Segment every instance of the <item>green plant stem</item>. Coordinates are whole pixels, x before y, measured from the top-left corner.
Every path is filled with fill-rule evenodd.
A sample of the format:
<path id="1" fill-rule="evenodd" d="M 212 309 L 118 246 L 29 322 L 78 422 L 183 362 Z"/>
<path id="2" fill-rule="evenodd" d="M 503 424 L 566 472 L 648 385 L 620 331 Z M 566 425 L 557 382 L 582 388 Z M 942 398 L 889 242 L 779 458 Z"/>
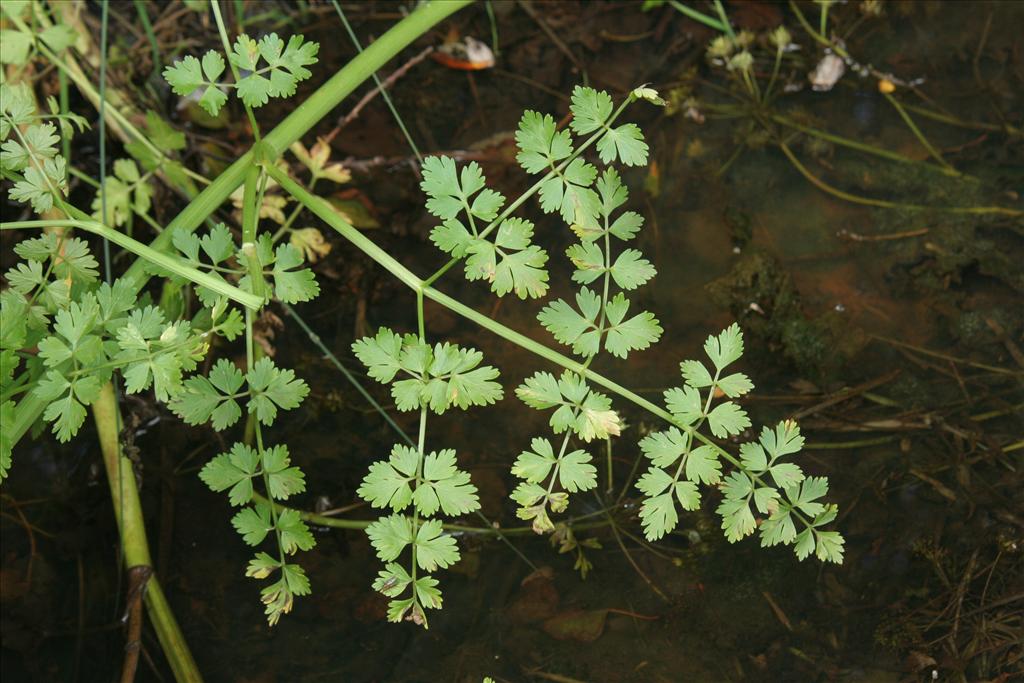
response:
<path id="1" fill-rule="evenodd" d="M 125 567 L 145 566 L 152 567 L 141 504 L 131 461 L 121 451 L 119 437 L 121 421 L 113 385 L 108 382 L 101 389 L 99 398 L 91 405 L 111 494 L 114 512 L 121 538 Z M 157 576 L 153 573 L 146 583 L 143 596 L 149 617 L 176 680 L 180 682 L 197 682 L 203 680 L 162 590 Z"/>
<path id="2" fill-rule="evenodd" d="M 322 515 L 317 513 L 295 509 L 270 500 L 258 492 L 253 491 L 253 501 L 273 506 L 279 515 L 285 511 L 294 509 L 302 520 L 311 524 L 324 527 L 351 530 L 364 530 L 375 521 L 346 519 Z M 490 526 L 478 527 L 456 524 L 443 524 L 442 528 L 449 532 L 471 534 L 485 536 L 536 536 L 533 526 L 521 526 L 504 529 Z M 609 524 L 605 522 L 578 523 L 584 520 L 602 516 L 613 510 L 613 508 L 603 509 L 570 519 L 569 522 L 574 530 L 601 528 Z"/>
<path id="3" fill-rule="evenodd" d="M 830 133 L 826 131 L 801 124 L 781 114 L 771 114 L 770 118 L 777 123 L 801 132 L 826 140 L 835 144 L 900 163 L 915 164 L 940 171 L 945 174 L 967 178 L 954 170 L 950 171 L 950 169 L 910 158 L 895 152 Z"/>
<path id="4" fill-rule="evenodd" d="M 133 0 L 134 6 L 138 15 L 139 19 L 151 48 L 153 63 L 153 70 L 157 73 L 162 72 L 163 68 L 162 61 L 160 55 L 158 42 L 155 35 L 144 0 Z"/>
<path id="5" fill-rule="evenodd" d="M 735 38 L 735 33 L 730 23 L 721 0 L 714 0 L 714 4 L 722 25 L 723 26 L 722 30 L 731 38 Z"/>
<path id="6" fill-rule="evenodd" d="M 257 197 L 257 182 L 260 175 L 259 166 L 252 166 L 247 173 L 244 182 L 242 213 L 242 240 L 241 251 L 245 258 L 247 269 L 252 282 L 253 292 L 262 302 L 265 297 L 265 286 L 262 268 L 256 249 L 256 235 L 258 224 L 258 214 L 260 203 Z"/>
<path id="7" fill-rule="evenodd" d="M 838 198 L 855 203 L 883 208 L 913 211 L 922 211 L 931 210 L 967 214 L 997 214 L 1013 216 L 1019 216 L 1024 215 L 1024 211 L 1002 207 L 981 206 L 965 207 L 942 207 L 900 203 L 858 196 L 840 190 L 828 184 L 813 174 L 799 161 L 785 142 L 779 142 L 779 147 L 798 171 L 813 184 L 823 191 Z"/>
<path id="8" fill-rule="evenodd" d="M 772 91 L 775 83 L 777 79 L 781 64 L 783 53 L 783 48 L 778 46 L 776 53 L 772 72 L 768 83 L 764 92 L 762 103 L 765 104 L 770 100 Z"/>
<path id="9" fill-rule="evenodd" d="M 727 34 L 731 34 L 731 27 L 719 20 L 711 16 L 694 9 L 675 0 L 669 0 L 668 4 L 681 13 L 690 18 L 711 28 Z"/>
<path id="10" fill-rule="evenodd" d="M 99 180 L 100 184 L 99 197 L 101 206 L 100 213 L 103 221 L 108 221 L 106 189 L 106 123 L 105 110 L 107 103 L 106 95 L 107 75 L 107 52 L 108 44 L 109 0 L 103 0 L 101 6 L 100 73 L 99 96 L 100 105 L 99 112 L 99 134 L 98 138 L 99 154 Z M 103 262 L 105 281 L 109 285 L 112 281 L 112 260 L 110 250 L 110 240 L 104 237 L 102 242 L 103 252 Z"/>
<path id="11" fill-rule="evenodd" d="M 930 119 L 945 123 L 949 125 L 971 129 L 992 131 L 997 132 L 1003 132 L 1009 135 L 1019 137 L 1022 135 L 1022 129 L 1008 125 L 1005 126 L 983 122 L 967 121 L 941 112 L 937 112 L 922 106 L 907 103 L 902 105 L 905 109 Z"/>
<path id="12" fill-rule="evenodd" d="M 425 439 L 428 410 L 425 406 L 421 408 L 417 445 L 417 462 L 413 487 L 414 497 L 416 491 L 423 482 L 423 472 L 425 456 Z M 412 579 L 414 605 L 420 606 L 419 597 L 415 589 L 418 569 L 417 554 L 417 543 L 413 542 L 411 546 L 410 575 Z M 419 509 L 417 505 L 413 505 L 412 535 L 413 539 L 417 537 L 420 527 Z M 425 613 L 422 613 L 424 628 L 429 628 Z M 421 333 L 420 341 L 425 343 L 425 339 Z"/>
<path id="13" fill-rule="evenodd" d="M 889 93 L 882 93 L 884 97 L 896 110 L 908 127 L 935 160 L 953 175 L 960 175 L 948 162 L 946 162 L 939 152 L 926 138 L 900 103 Z"/>
<path id="14" fill-rule="evenodd" d="M 824 46 L 832 49 L 838 56 L 849 59 L 852 59 L 849 53 L 841 46 L 835 44 L 826 37 L 823 32 L 815 31 L 798 6 L 793 0 L 790 0 L 789 5 L 801 25 L 805 30 L 815 41 Z"/>
<path id="15" fill-rule="evenodd" d="M 39 220 L 0 222 L 0 230 L 23 229 L 40 229 L 48 227 L 74 227 L 105 238 L 123 248 L 160 267 L 229 298 L 248 308 L 259 308 L 263 301 L 262 297 L 257 296 L 194 268 L 175 256 L 160 252 L 96 221 L 68 219 L 66 220 Z"/>

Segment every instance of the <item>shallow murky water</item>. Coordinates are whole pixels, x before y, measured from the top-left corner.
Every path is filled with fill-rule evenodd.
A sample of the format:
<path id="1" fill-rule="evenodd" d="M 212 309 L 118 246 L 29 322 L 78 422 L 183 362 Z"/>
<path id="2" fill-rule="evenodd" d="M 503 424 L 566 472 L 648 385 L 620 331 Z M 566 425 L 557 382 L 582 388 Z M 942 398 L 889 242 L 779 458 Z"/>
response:
<path id="1" fill-rule="evenodd" d="M 756 425 L 798 414 L 809 442 L 804 467 L 830 476 L 848 549 L 843 567 L 796 562 L 790 551 L 724 542 L 710 502 L 661 543 L 641 543 L 632 487 L 626 486 L 616 528 L 580 528 L 603 547 L 586 552 L 595 567 L 584 581 L 547 541 L 524 533 L 501 540 L 465 535 L 462 562 L 442 575 L 445 606 L 426 630 L 384 622 L 385 601 L 369 589 L 379 564 L 361 532 L 319 529 L 317 548 L 302 558 L 316 591 L 273 631 L 265 628 L 256 588 L 241 575 L 249 554 L 231 528 L 224 499 L 205 490 L 194 471 L 222 446 L 165 419 L 139 438 L 159 571 L 201 668 L 211 681 L 479 681 L 488 674 L 500 681 L 876 681 L 989 680 L 1022 667 L 1003 642 L 1022 626 L 1022 450 L 1000 450 L 1024 436 L 1019 348 L 1024 330 L 1024 223 L 1017 217 L 874 208 L 839 199 L 812 185 L 755 122 L 715 118 L 713 106 L 702 110 L 706 122 L 639 111 L 658 171 L 630 171 L 631 204 L 649 218 L 638 244 L 660 272 L 633 300 L 656 311 L 667 333 L 657 346 L 624 364 L 601 361 L 596 368 L 653 398 L 675 383 L 677 362 L 697 355 L 705 336 L 738 319 L 748 335 L 744 369 L 759 387 L 747 405 Z M 58 504 L 41 527 L 76 530 L 95 545 L 79 545 L 64 534 L 42 561 L 32 609 L 53 611 L 52 623 L 41 622 L 16 602 L 5 613 L 5 641 L 19 624 L 45 641 L 53 664 L 27 663 L 17 670 L 67 680 L 76 660 L 80 680 L 102 680 L 109 670 L 89 657 L 118 661 L 119 632 L 101 625 L 77 639 L 66 631 L 79 573 L 89 587 L 82 607 L 89 623 L 113 625 L 111 594 L 112 537 L 99 484 L 73 494 L 60 482 L 89 483 L 93 455 L 38 448 L 38 473 L 16 475 L 19 496 L 31 476 L 46 480 Z M 1024 107 L 1019 26 L 1024 6 L 1007 3 L 921 3 L 894 11 L 893 20 L 852 43 L 884 68 L 929 75 L 928 93 L 964 120 L 993 121 L 994 107 L 1019 121 Z M 905 204 L 1024 207 L 1024 144 L 1001 133 L 928 123 L 921 127 L 959 170 L 977 179 L 951 178 L 919 164 L 897 164 L 777 129 L 809 172 L 848 192 Z M 367 465 L 387 452 L 395 437 L 295 329 L 278 339 L 279 351 L 312 385 L 310 404 L 279 427 L 311 483 L 304 507 L 348 505 Z M 419 82 L 403 82 L 395 96 L 431 149 L 461 149 L 512 129 L 524 105 L 565 112 L 565 103 L 497 73 L 455 74 L 427 64 Z M 545 418 L 508 396 L 489 410 L 431 418 L 427 448 L 455 447 L 480 489 L 486 520 L 519 528 L 508 499 L 510 462 L 545 426 Z M 678 86 L 706 31 L 652 14 L 565 4 L 548 19 L 585 15 L 595 28 L 630 35 L 657 32 L 655 51 L 633 41 L 605 40 L 588 65 L 592 82 L 612 89 L 649 80 Z M 298 310 L 349 366 L 354 312 L 364 310 L 367 324 L 413 329 L 415 308 L 409 293 L 340 245 L 324 276 L 342 293 L 334 300 Z M 849 76 L 831 93 L 804 92 L 783 100 L 778 111 L 827 131 L 925 162 L 927 155 L 893 108 L 865 81 Z M 401 164 L 372 170 L 359 179 L 385 225 L 371 235 L 420 274 L 443 263 L 425 237 L 431 223 L 419 208 L 413 175 Z M 505 67 L 559 91 L 579 78 L 530 22 L 510 12 Z M 477 346 L 501 371 L 506 392 L 540 366 L 529 356 L 431 305 L 427 334 Z M 603 451 L 599 495 L 576 498 L 573 514 L 595 513 L 619 495 L 638 456 L 638 435 L 659 426 L 635 407 L 617 403 L 630 427 L 614 447 L 614 491 L 607 495 Z M 335 145 L 343 155 L 407 154 L 383 107 L 372 106 Z M 535 320 L 538 304 L 492 300 L 454 271 L 438 287 L 548 344 Z M 554 295 L 570 290 L 565 227 L 529 208 L 551 257 Z M 477 152 L 485 171 L 509 194 L 525 185 L 504 142 Z M 741 22 L 767 22 L 784 11 L 731 2 Z M 981 67 L 989 90 L 979 93 L 971 60 L 984 33 Z M 702 81 L 687 81 L 705 102 L 727 103 Z M 721 88 L 721 74 L 701 74 Z"/>

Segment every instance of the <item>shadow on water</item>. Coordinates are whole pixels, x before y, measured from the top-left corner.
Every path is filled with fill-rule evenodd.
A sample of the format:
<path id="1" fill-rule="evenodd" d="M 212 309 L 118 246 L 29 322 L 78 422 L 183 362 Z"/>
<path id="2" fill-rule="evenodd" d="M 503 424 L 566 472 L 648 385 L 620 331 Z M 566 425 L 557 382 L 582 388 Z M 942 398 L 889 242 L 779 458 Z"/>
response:
<path id="1" fill-rule="evenodd" d="M 1009 681 L 1022 674 L 1024 501 L 1021 339 L 1024 329 L 1024 225 L 1019 217 L 875 208 L 838 199 L 814 186 L 776 146 L 781 134 L 810 173 L 852 193 L 905 204 L 1022 206 L 1024 143 L 1001 132 L 923 123 L 929 139 L 967 178 L 942 175 L 871 80 L 848 75 L 830 93 L 803 92 L 784 98 L 778 111 L 794 120 L 909 157 L 918 163 L 894 163 L 750 120 L 716 117 L 715 106 L 729 102 L 727 77 L 703 65 L 703 46 L 714 34 L 663 7 L 644 14 L 635 6 L 559 3 L 535 8 L 585 61 L 591 82 L 616 92 L 649 80 L 684 103 L 673 116 L 640 112 L 655 164 L 627 174 L 632 206 L 649 217 L 639 245 L 660 271 L 636 302 L 656 311 L 667 332 L 659 344 L 626 365 L 604 362 L 597 368 L 655 398 L 673 383 L 678 361 L 697 354 L 706 335 L 737 319 L 747 334 L 745 369 L 758 386 L 747 406 L 757 424 L 797 416 L 809 441 L 804 469 L 830 475 L 848 545 L 843 566 L 796 561 L 790 551 L 724 542 L 711 499 L 657 545 L 642 541 L 630 479 L 640 434 L 660 427 L 631 406 L 620 405 L 629 428 L 615 444 L 611 495 L 601 465 L 600 493 L 573 502 L 575 515 L 597 512 L 622 491 L 615 534 L 605 525 L 575 531 L 592 568 L 584 581 L 573 567 L 578 550 L 559 554 L 547 540 L 526 534 L 507 537 L 516 550 L 492 538 L 462 536 L 463 560 L 444 575 L 445 605 L 425 630 L 385 622 L 386 601 L 368 588 L 380 565 L 362 532 L 318 529 L 318 546 L 302 559 L 316 591 L 275 629 L 267 630 L 255 588 L 241 574 L 249 555 L 231 527 L 223 497 L 209 493 L 194 475 L 200 465 L 225 447 L 218 436 L 188 432 L 153 405 L 129 404 L 129 412 L 160 419 L 137 437 L 158 567 L 202 671 L 213 681 L 479 681 L 487 674 L 499 681 L 927 681 Z M 95 453 L 67 452 L 42 444 L 16 467 L 4 513 L 3 603 L 4 670 L 29 680 L 108 680 L 119 658 L 114 541 Z M 567 92 L 581 75 L 530 17 L 510 6 L 499 11 L 505 72 L 462 75 L 429 63 L 395 89 L 396 103 L 429 149 L 468 149 L 507 195 L 523 185 L 508 136 L 524 106 L 564 113 L 567 105 L 545 91 Z M 965 121 L 1022 120 L 1024 6 L 1011 3 L 907 3 L 889 7 L 889 18 L 866 22 L 849 44 L 886 69 L 928 76 L 928 93 Z M 324 509 L 349 505 L 368 464 L 389 450 L 394 437 L 297 331 L 290 329 L 273 342 L 312 386 L 307 406 L 278 428 L 311 483 L 302 507 Z M 546 421 L 509 395 L 489 410 L 434 418 L 428 440 L 457 449 L 480 490 L 485 518 L 507 528 L 520 526 L 508 501 L 508 465 Z M 300 312 L 352 369 L 347 346 L 364 325 L 413 329 L 415 304 L 407 292 L 340 244 L 320 272 L 339 295 Z M 408 165 L 369 166 L 356 176 L 384 226 L 372 236 L 420 274 L 440 264 Z M 502 371 L 505 393 L 538 367 L 531 357 L 430 306 L 427 333 L 476 346 Z M 386 109 L 373 102 L 334 144 L 340 156 L 407 155 Z M 536 304 L 493 300 L 453 272 L 439 287 L 541 340 Z M 550 253 L 555 295 L 570 291 L 562 225 L 529 208 Z M 737 25 L 759 31 L 797 23 L 782 5 L 730 1 Z M 487 35 L 486 14 L 459 18 L 461 31 Z M 19 529 L 22 513 L 32 519 L 37 555 Z M 852 2 L 835 10 L 847 26 L 858 19 Z M 784 78 L 802 83 L 809 64 L 799 62 Z M 147 633 L 146 651 L 159 660 L 157 642 Z M 371 511 L 356 507 L 347 514 L 368 519 Z M 798 35 L 811 64 L 811 43 Z M 145 666 L 139 680 L 157 680 Z"/>

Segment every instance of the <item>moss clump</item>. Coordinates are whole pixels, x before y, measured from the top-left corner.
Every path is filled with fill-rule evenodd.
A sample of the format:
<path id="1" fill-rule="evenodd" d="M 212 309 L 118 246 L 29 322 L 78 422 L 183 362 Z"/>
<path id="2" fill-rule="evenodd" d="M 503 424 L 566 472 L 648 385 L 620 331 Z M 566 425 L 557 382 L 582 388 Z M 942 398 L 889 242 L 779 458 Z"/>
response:
<path id="1" fill-rule="evenodd" d="M 707 291 L 716 304 L 728 308 L 750 334 L 758 339 L 759 345 L 784 355 L 802 375 L 821 385 L 828 385 L 838 378 L 844 367 L 866 344 L 867 338 L 858 328 L 852 328 L 842 316 L 830 311 L 813 319 L 804 312 L 799 295 L 788 274 L 774 257 L 764 252 L 754 251 L 741 258 L 729 273 L 707 285 Z"/>

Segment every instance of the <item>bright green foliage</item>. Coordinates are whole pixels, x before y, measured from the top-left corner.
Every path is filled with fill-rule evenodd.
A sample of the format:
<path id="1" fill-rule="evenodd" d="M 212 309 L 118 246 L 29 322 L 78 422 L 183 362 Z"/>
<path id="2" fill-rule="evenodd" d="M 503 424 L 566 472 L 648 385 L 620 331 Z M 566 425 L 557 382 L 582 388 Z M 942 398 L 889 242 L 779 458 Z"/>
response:
<path id="1" fill-rule="evenodd" d="M 297 83 L 310 77 L 311 73 L 306 67 L 315 63 L 319 47 L 316 42 L 305 42 L 301 35 L 292 36 L 286 44 L 275 32 L 257 41 L 244 34 L 238 36 L 228 57 L 232 65 L 246 75 L 234 84 L 221 83 L 220 79 L 227 69 L 224 57 L 219 51 L 210 50 L 200 60 L 190 55 L 165 68 L 163 75 L 176 94 L 188 97 L 201 90 L 198 100 L 199 105 L 212 116 L 216 116 L 227 100 L 224 88 L 235 88 L 239 97 L 247 106 L 255 108 L 266 104 L 271 97 L 288 98 L 296 92 Z"/>
<path id="2" fill-rule="evenodd" d="M 587 285 L 600 279 L 604 282 L 601 295 L 585 286 L 576 294 L 576 307 L 561 299 L 547 305 L 539 315 L 540 322 L 559 342 L 572 346 L 573 352 L 586 357 L 596 355 L 603 346 L 612 355 L 625 359 L 631 351 L 643 350 L 659 339 L 663 330 L 655 316 L 647 311 L 628 317 L 630 303 L 623 291 L 609 298 L 609 285 L 614 284 L 624 290 L 632 290 L 649 281 L 657 272 L 637 249 L 626 249 L 613 259 L 610 235 L 626 241 L 636 235 L 643 221 L 638 214 L 626 212 L 614 217 L 614 212 L 628 200 L 628 193 L 615 170 L 610 168 L 603 172 L 596 185 L 599 207 L 596 218 L 578 215 L 571 228 L 581 240 L 566 251 L 576 269 L 572 279 Z"/>
<path id="3" fill-rule="evenodd" d="M 255 363 L 245 375 L 226 359 L 219 360 L 212 369 L 208 377 L 196 376 L 185 381 L 183 389 L 170 404 L 170 408 L 189 425 L 198 425 L 210 421 L 213 427 L 219 431 L 231 426 L 240 418 L 242 413 L 238 400 L 248 398 L 247 412 L 256 416 L 260 423 L 269 426 L 275 421 L 279 409 L 289 410 L 298 406 L 310 390 L 304 381 L 296 378 L 292 370 L 278 368 L 271 359 L 264 357 Z M 242 392 L 243 379 L 248 388 Z"/>
<path id="4" fill-rule="evenodd" d="M 392 383 L 391 393 L 399 410 L 405 411 L 428 407 L 437 414 L 442 414 L 452 406 L 465 409 L 471 406 L 489 405 L 503 396 L 501 385 L 494 381 L 500 373 L 492 366 L 480 366 L 483 355 L 474 349 L 464 349 L 451 343 L 439 343 L 432 347 L 413 335 L 400 335 L 382 327 L 375 337 L 366 337 L 353 344 L 354 353 L 368 368 L 370 376 L 383 383 Z M 403 378 L 393 381 L 400 372 Z"/>
<path id="5" fill-rule="evenodd" d="M 555 530 L 547 511 L 560 512 L 565 511 L 568 501 L 568 493 L 590 490 L 596 486 L 596 469 L 591 463 L 591 455 L 583 450 L 575 450 L 566 454 L 567 438 L 563 440 L 561 451 L 556 457 L 551 441 L 541 438 L 534 438 L 531 444 L 531 450 L 520 453 L 512 468 L 512 474 L 524 480 L 511 494 L 512 499 L 520 505 L 517 514 L 521 519 L 532 520 L 534 531 L 540 534 Z M 552 492 L 556 480 L 565 492 Z M 542 484 L 550 478 L 550 483 L 546 489 Z"/>
<path id="6" fill-rule="evenodd" d="M 453 406 L 465 409 L 474 405 L 487 405 L 502 397 L 502 388 L 495 380 L 499 371 L 489 366 L 480 366 L 482 353 L 444 342 L 431 346 L 414 334 L 401 335 L 382 327 L 375 336 L 363 338 L 352 345 L 356 356 L 367 366 L 369 376 L 382 383 L 392 383 L 392 394 L 400 411 L 420 408 L 421 436 L 417 448 L 396 443 L 386 461 L 373 462 L 357 493 L 373 507 L 395 512 L 372 523 L 366 531 L 385 568 L 374 583 L 374 588 L 390 598 L 388 617 L 390 621 L 408 620 L 427 627 L 426 609 L 439 609 L 443 601 L 437 580 L 429 575 L 417 577 L 417 568 L 431 572 L 458 562 L 459 552 L 454 538 L 444 533 L 441 521 L 432 517 L 439 512 L 452 517 L 479 510 L 478 492 L 468 473 L 458 467 L 455 451 L 449 449 L 426 453 L 423 447 L 428 410 L 441 414 Z M 408 547 L 411 551 L 409 571 L 395 561 Z M 438 160 L 435 173 L 454 173 L 454 166 L 446 167 Z M 473 171 L 464 174 L 463 183 L 473 187 Z M 413 515 L 402 514 L 411 505 Z"/>
<path id="7" fill-rule="evenodd" d="M 31 363 L 19 380 L 26 383 L 35 397 L 45 402 L 44 419 L 52 423 L 58 440 L 67 441 L 78 432 L 86 417 L 86 407 L 98 397 L 101 386 L 117 368 L 123 373 L 125 390 L 131 394 L 153 387 L 158 400 L 166 400 L 180 389 L 182 372 L 191 371 L 205 350 L 204 333 L 217 329 L 194 332 L 187 321 L 168 322 L 160 311 L 152 307 L 137 308 L 131 283 L 122 281 L 96 286 L 98 264 L 82 239 L 64 237 L 56 232 L 21 241 L 14 250 L 23 259 L 4 275 L 11 287 L 0 296 L 0 316 L 4 329 L 0 342 L 0 363 L 4 392 L 13 380 L 21 349 L 37 347 L 39 363 Z M 5 448 L 0 454 L 10 457 Z"/>
<path id="8" fill-rule="evenodd" d="M 605 133 L 596 144 L 602 163 L 609 164 L 616 160 L 628 166 L 642 166 L 647 164 L 648 147 L 638 126 L 629 123 L 616 127 L 611 127 L 607 122 L 613 111 L 612 98 L 605 92 L 578 86 L 573 91 L 571 109 L 573 116 L 571 126 L 577 134 L 589 134 L 602 129 Z"/>
<path id="9" fill-rule="evenodd" d="M 222 222 L 201 237 L 194 233 L 175 231 L 171 242 L 184 260 L 197 269 L 208 270 L 212 277 L 223 280 L 225 273 L 238 278 L 238 287 L 253 292 L 251 279 L 239 246 L 231 232 Z M 264 277 L 271 277 L 273 295 L 281 301 L 291 304 L 312 300 L 319 294 L 319 286 L 311 269 L 299 267 L 303 265 L 303 253 L 289 243 L 281 243 L 274 247 L 271 236 L 263 232 L 256 240 L 255 249 Z M 219 296 L 203 286 L 196 286 L 196 294 L 205 305 L 212 306 Z"/>
<path id="10" fill-rule="evenodd" d="M 484 280 L 490 283 L 492 291 L 500 297 L 512 291 L 521 299 L 542 297 L 547 291 L 548 274 L 544 267 L 549 257 L 544 250 L 531 243 L 535 226 L 529 221 L 516 218 L 507 218 L 496 224 L 498 213 L 506 200 L 500 193 L 485 187 L 485 178 L 478 164 L 473 161 L 458 171 L 455 161 L 448 157 L 428 157 L 423 163 L 421 189 L 428 195 L 427 210 L 444 222 L 432 229 L 431 239 L 439 249 L 459 259 L 466 258 L 465 273 L 467 280 Z M 497 225 L 497 231 L 492 241 L 484 233 Z"/>
<path id="11" fill-rule="evenodd" d="M 586 442 L 596 439 L 606 439 L 620 434 L 621 422 L 616 412 L 611 409 L 611 401 L 607 396 L 591 389 L 578 374 L 566 370 L 557 381 L 551 373 L 537 372 L 516 389 L 517 396 L 530 407 L 541 410 L 556 408 L 550 419 L 550 425 L 557 435 L 569 429 L 579 438 Z"/>
<path id="12" fill-rule="evenodd" d="M 518 162 L 529 173 L 546 173 L 537 192 L 544 212 L 559 212 L 579 240 L 565 251 L 575 270 L 572 280 L 583 285 L 575 295 L 575 306 L 561 298 L 546 305 L 537 316 L 541 325 L 589 363 L 602 349 L 623 360 L 633 351 L 645 349 L 660 338 L 663 330 L 654 315 L 646 311 L 629 316 L 630 302 L 623 291 L 613 294 L 611 287 L 633 291 L 656 275 L 655 267 L 635 248 L 613 253 L 612 237 L 624 242 L 636 236 L 644 221 L 636 212 L 617 212 L 628 200 L 628 192 L 614 167 L 599 171 L 580 157 L 569 130 L 558 131 L 553 117 L 528 111 L 521 119 L 516 138 L 519 147 Z M 528 406 L 541 410 L 554 409 L 549 422 L 555 434 L 564 434 L 557 456 L 552 442 L 542 438 L 533 439 L 532 450 L 521 453 L 512 472 L 523 480 L 511 494 L 521 518 L 532 520 L 536 533 L 551 533 L 556 527 L 549 515 L 567 510 L 569 494 L 596 487 L 596 471 L 586 450 L 568 448 L 571 436 L 587 442 L 619 435 L 622 425 L 607 396 L 591 390 L 582 374 L 567 371 L 558 379 L 546 372 L 537 372 L 515 391 Z M 611 97 L 605 92 L 579 86 L 573 91 L 571 132 L 595 139 L 602 163 L 620 162 L 631 166 L 646 163 L 647 149 L 639 129 L 633 124 L 611 127 L 616 114 Z"/>
<path id="13" fill-rule="evenodd" d="M 220 431 L 234 424 L 242 415 L 241 409 L 236 399 L 244 395 L 238 393 L 244 381 L 244 375 L 231 361 L 221 358 L 213 367 L 208 376 L 198 375 L 185 380 L 183 392 L 168 406 L 189 425 L 198 425 L 210 421 L 215 430 Z"/>
<path id="14" fill-rule="evenodd" d="M 139 307 L 132 282 L 121 280 L 97 285 L 98 265 L 84 240 L 52 232 L 18 242 L 13 250 L 22 259 L 4 275 L 10 286 L 0 297 L 0 391 L 7 396 L 15 383 L 24 386 L 33 397 L 44 402 L 43 419 L 52 424 L 52 431 L 60 441 L 67 441 L 77 434 L 85 420 L 87 407 L 98 398 L 102 386 L 116 370 L 122 374 L 124 391 L 134 394 L 152 388 L 158 401 L 169 401 L 183 389 L 183 378 L 205 354 L 210 334 L 228 334 L 237 330 L 238 312 L 233 310 L 225 316 L 226 302 L 218 301 L 216 310 L 205 312 L 199 329 L 186 320 L 169 321 L 158 307 Z M 14 418 L 14 403 L 2 402 L 0 431 L 10 435 Z M 9 463 L 13 443 L 7 437 L 0 441 L 0 462 Z M 21 368 L 21 356 L 34 346 L 37 359 Z"/>
<path id="15" fill-rule="evenodd" d="M 83 130 L 86 124 L 80 116 L 38 115 L 33 96 L 27 85 L 0 83 L 0 172 L 14 181 L 8 195 L 12 201 L 30 204 L 35 213 L 43 213 L 62 201 L 67 192 L 67 163 L 58 150 L 60 139 L 56 126 L 44 119 L 54 119 L 64 127 L 70 128 L 69 123 L 73 123 Z"/>
<path id="16" fill-rule="evenodd" d="M 212 491 L 227 491 L 230 504 L 243 507 L 232 519 L 232 524 L 248 545 L 259 546 L 272 534 L 282 558 L 311 548 L 316 544 L 313 535 L 296 510 L 275 507 L 254 498 L 257 480 L 261 483 L 270 501 L 284 501 L 306 489 L 304 473 L 291 460 L 287 446 L 281 444 L 265 448 L 259 438 L 256 449 L 241 442 L 209 461 L 200 472 L 200 478 Z M 266 357 L 255 363 L 244 376 L 249 391 L 239 392 L 243 382 L 243 373 L 225 359 L 218 361 L 208 378 L 196 377 L 187 382 L 185 392 L 171 407 L 188 422 L 196 424 L 212 418 L 216 427 L 219 413 L 228 415 L 231 423 L 240 417 L 240 409 L 235 399 L 249 395 L 249 410 L 264 424 L 272 424 L 279 409 L 296 408 L 309 390 L 303 381 L 294 378 L 292 371 L 279 369 Z M 309 582 L 301 566 L 279 560 L 264 552 L 258 552 L 250 562 L 246 575 L 263 580 L 280 570 L 282 576 L 261 591 L 268 622 L 273 625 L 292 608 L 294 597 L 310 593 Z M 199 410 L 192 407 L 197 404 L 203 405 Z"/>
<path id="17" fill-rule="evenodd" d="M 269 426 L 275 421 L 278 408 L 288 410 L 296 408 L 308 393 L 308 387 L 303 380 L 295 378 L 294 372 L 290 369 L 279 369 L 270 358 L 264 357 L 257 361 L 246 374 L 246 380 L 249 386 L 251 396 L 248 407 L 249 413 L 254 414 L 262 424 Z"/>
<path id="18" fill-rule="evenodd" d="M 723 374 L 727 367 L 740 358 L 743 352 L 742 332 L 735 323 L 718 335 L 710 335 L 703 347 L 711 365 L 688 359 L 679 365 L 685 386 L 665 391 L 666 405 L 678 426 L 646 436 L 639 446 L 652 465 L 636 484 L 645 497 L 640 515 L 647 538 L 653 541 L 672 531 L 678 523 L 677 505 L 688 511 L 700 506 L 699 484 L 719 485 L 724 498 L 717 508 L 727 540 L 733 543 L 753 533 L 758 528 L 757 515 L 763 516 L 759 527 L 762 546 L 791 544 L 800 560 L 814 552 L 820 560 L 842 562 L 843 540 L 838 532 L 821 529 L 836 518 L 836 507 L 818 502 L 829 490 L 825 477 L 805 477 L 799 466 L 780 459 L 799 452 L 805 443 L 795 422 L 783 421 L 774 428 L 764 427 L 757 442 L 741 443 L 738 461 L 708 440 L 696 446 L 697 432 L 706 423 L 713 435 L 723 438 L 743 433 L 751 424 L 744 410 L 732 400 L 712 405 L 718 395 L 736 399 L 754 389 L 750 379 L 742 373 Z M 721 457 L 737 466 L 723 478 Z"/>

